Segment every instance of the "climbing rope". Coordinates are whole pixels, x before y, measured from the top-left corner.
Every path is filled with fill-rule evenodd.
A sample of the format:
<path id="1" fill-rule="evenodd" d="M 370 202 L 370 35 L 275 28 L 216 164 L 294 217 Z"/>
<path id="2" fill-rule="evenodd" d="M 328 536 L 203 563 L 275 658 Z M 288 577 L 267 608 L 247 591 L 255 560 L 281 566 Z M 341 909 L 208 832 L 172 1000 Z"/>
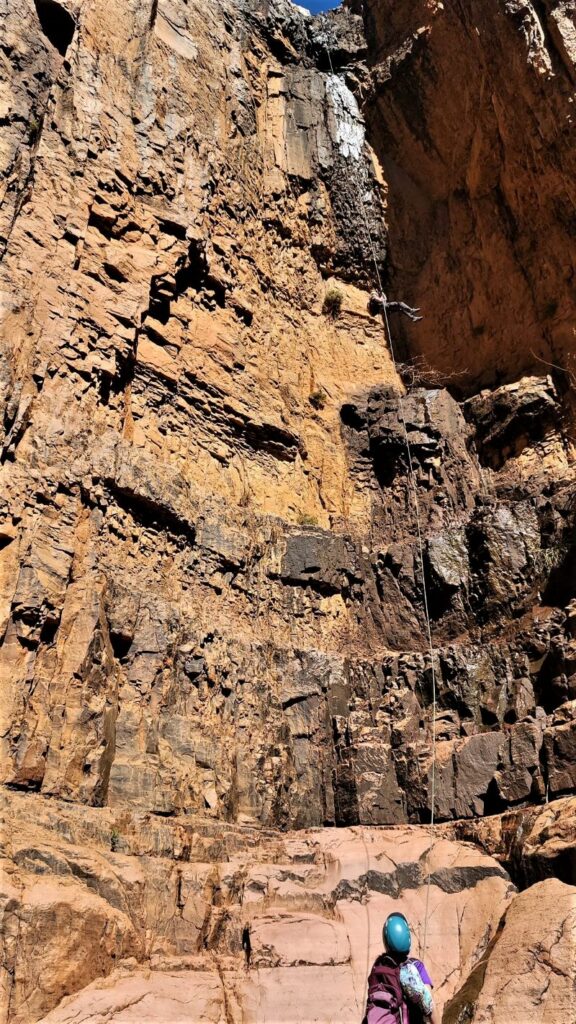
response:
<path id="1" fill-rule="evenodd" d="M 404 395 L 399 392 L 399 413 L 403 431 L 407 454 L 410 485 L 413 497 L 416 521 L 418 546 L 422 581 L 424 612 L 431 669 L 432 691 L 432 758 L 430 784 L 430 831 L 431 845 L 427 852 L 426 894 L 422 951 L 422 958 L 426 956 L 431 884 L 431 872 L 430 857 L 433 841 L 435 817 L 437 689 L 435 663 L 425 566 L 422 524 L 414 464 L 404 408 Z M 360 205 L 368 239 L 380 295 L 384 295 L 380 270 L 367 212 L 365 191 L 363 186 L 360 192 Z M 382 305 L 382 316 L 385 335 L 395 372 L 400 377 L 395 351 L 393 336 L 391 330 L 385 301 Z M 326 44 L 326 51 L 332 75 L 335 75 L 329 44 Z"/>
<path id="2" fill-rule="evenodd" d="M 422 584 L 425 621 L 431 668 L 432 690 L 432 758 L 430 788 L 430 827 L 432 840 L 435 817 L 436 748 L 437 687 L 431 624 L 425 566 L 422 524 L 412 450 L 410 443 L 404 407 L 404 396 L 399 392 L 399 413 L 405 440 L 408 461 L 410 486 L 413 497 L 416 521 L 418 546 Z M 384 295 L 381 276 L 366 210 L 365 196 L 361 191 L 361 209 L 369 242 L 380 295 Z M 422 956 L 426 955 L 431 881 L 430 859 L 428 850 L 427 863 L 426 896 Z M 385 303 L 382 304 L 382 314 L 386 337 L 395 372 L 399 375 L 392 334 Z"/>

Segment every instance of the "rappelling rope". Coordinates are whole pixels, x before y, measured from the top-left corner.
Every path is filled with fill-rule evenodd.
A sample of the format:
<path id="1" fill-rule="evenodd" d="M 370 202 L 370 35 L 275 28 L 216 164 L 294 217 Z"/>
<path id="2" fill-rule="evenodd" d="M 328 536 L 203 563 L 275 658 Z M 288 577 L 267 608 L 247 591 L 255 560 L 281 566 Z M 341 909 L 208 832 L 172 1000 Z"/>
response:
<path id="1" fill-rule="evenodd" d="M 432 838 L 435 818 L 436 750 L 436 716 L 437 693 L 435 664 L 425 567 L 423 538 L 420 508 L 412 452 L 404 409 L 404 399 L 401 391 L 399 397 L 399 412 L 403 430 L 408 460 L 410 484 L 414 501 L 423 595 L 423 599 L 428 646 L 431 666 L 432 690 L 432 759 L 430 785 L 430 825 Z M 367 215 L 364 194 L 361 192 L 361 207 L 372 254 L 380 295 L 384 295 L 381 277 Z M 428 850 L 427 865 L 426 898 L 422 956 L 426 954 L 431 880 L 431 873 Z M 396 374 L 399 375 L 393 340 L 385 302 L 382 305 L 383 320 L 390 353 Z"/>
<path id="2" fill-rule="evenodd" d="M 432 760 L 430 782 L 430 829 L 431 845 L 427 852 L 426 894 L 422 951 L 422 958 L 426 956 L 431 883 L 430 853 L 432 848 L 435 817 L 436 765 L 436 737 L 437 695 L 436 674 L 426 578 L 423 537 L 420 510 L 415 471 L 404 408 L 404 395 L 399 392 L 399 413 L 403 430 L 408 460 L 409 477 L 414 503 L 420 564 L 422 579 L 423 599 L 432 681 Z M 368 238 L 380 296 L 384 296 L 381 275 L 374 243 L 367 214 L 364 190 L 361 188 L 360 197 L 361 201 L 360 205 Z M 396 375 L 400 377 L 385 300 L 382 304 L 382 313 L 385 335 Z M 335 75 L 329 44 L 325 43 L 331 74 Z"/>

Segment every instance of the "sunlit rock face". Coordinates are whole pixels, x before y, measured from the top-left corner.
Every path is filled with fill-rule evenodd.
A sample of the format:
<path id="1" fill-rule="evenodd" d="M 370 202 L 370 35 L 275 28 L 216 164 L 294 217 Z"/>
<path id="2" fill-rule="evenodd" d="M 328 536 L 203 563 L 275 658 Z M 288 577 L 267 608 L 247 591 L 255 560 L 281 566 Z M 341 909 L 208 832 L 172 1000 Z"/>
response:
<path id="1" fill-rule="evenodd" d="M 358 3 L 317 19 L 285 0 L 25 1 L 0 0 L 2 51 L 10 68 L 2 114 L 1 276 L 0 771 L 4 785 L 2 1023 L 205 1021 L 361 1021 L 369 964 L 379 951 L 382 919 L 393 906 L 407 910 L 451 1024 L 488 1019 L 509 959 L 527 970 L 539 895 L 549 909 L 545 945 L 561 928 L 562 940 L 518 1005 L 530 1024 L 543 1012 L 564 1013 L 574 878 L 574 833 L 570 810 L 576 785 L 576 580 L 568 219 L 561 201 L 569 169 L 569 5 L 550 5 L 538 31 L 530 4 L 443 5 Z M 369 298 L 382 281 L 389 297 L 421 306 L 425 319 L 415 324 L 391 312 L 392 340 Z M 431 628 L 436 710 L 423 590 L 424 572 Z M 427 877 L 431 883 L 428 949 L 423 951 Z"/>
<path id="2" fill-rule="evenodd" d="M 6 11 L 6 38 L 17 69 L 6 142 L 9 177 L 3 270 L 5 343 L 3 618 L 3 777 L 12 785 L 95 805 L 126 804 L 160 812 L 206 810 L 218 817 L 289 826 L 335 821 L 330 694 L 345 674 L 348 639 L 361 657 L 380 641 L 368 605 L 372 583 L 358 535 L 370 522 L 370 498 L 351 487 L 339 408 L 356 380 L 374 384 L 395 378 L 378 323 L 368 312 L 361 284 L 369 279 L 372 244 L 384 259 L 383 190 L 355 98 L 343 77 L 319 70 L 314 56 L 323 39 L 288 2 L 268 6 L 155 4 L 69 6 L 75 29 L 64 54 L 46 34 L 34 7 Z M 364 43 L 358 18 L 343 17 L 333 61 L 354 60 Z M 337 281 L 345 302 L 338 322 L 322 313 L 324 298 Z M 298 545 L 316 550 L 322 566 L 290 570 Z"/>
<path id="3" fill-rule="evenodd" d="M 518 899 L 504 867 L 472 846 L 438 836 L 433 845 L 427 831 L 413 827 L 385 829 L 321 829 L 288 834 L 183 818 L 166 820 L 104 809 L 83 809 L 32 795 L 12 797 L 6 810 L 14 816 L 6 878 L 11 896 L 5 967 L 12 974 L 10 1020 L 60 1022 L 78 1019 L 124 1021 L 137 1012 L 141 1021 L 222 1021 L 226 1003 L 231 1021 L 270 1022 L 281 999 L 280 1019 L 353 1020 L 363 1014 L 366 970 L 381 948 L 381 921 L 401 899 L 413 922 L 415 943 L 422 945 L 426 876 L 431 874 L 428 966 L 435 979 L 440 1005 L 455 996 L 461 973 L 470 970 L 487 949 L 502 913 Z M 44 949 L 40 975 L 29 972 L 29 959 L 40 941 Z M 465 936 L 451 926 L 457 918 L 469 922 Z"/>

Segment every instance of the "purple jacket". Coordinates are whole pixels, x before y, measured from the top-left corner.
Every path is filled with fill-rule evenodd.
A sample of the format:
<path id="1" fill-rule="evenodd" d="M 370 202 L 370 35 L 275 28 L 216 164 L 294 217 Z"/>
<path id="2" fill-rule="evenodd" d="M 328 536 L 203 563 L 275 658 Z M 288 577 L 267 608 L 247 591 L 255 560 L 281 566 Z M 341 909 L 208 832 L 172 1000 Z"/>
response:
<path id="1" fill-rule="evenodd" d="M 422 1018 L 419 1010 L 415 1007 L 409 1007 L 406 1002 L 399 979 L 400 966 L 385 953 L 374 962 L 368 981 L 368 996 L 366 1012 L 363 1024 L 417 1024 Z M 410 960 L 416 966 L 424 984 L 433 985 L 423 962 L 415 959 Z"/>

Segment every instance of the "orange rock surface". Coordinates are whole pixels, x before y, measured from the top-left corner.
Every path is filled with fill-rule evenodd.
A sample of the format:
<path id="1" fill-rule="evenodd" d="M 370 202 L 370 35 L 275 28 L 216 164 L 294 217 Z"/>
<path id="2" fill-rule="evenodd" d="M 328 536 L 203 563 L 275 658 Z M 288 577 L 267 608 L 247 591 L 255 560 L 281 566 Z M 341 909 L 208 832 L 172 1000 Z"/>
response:
<path id="1" fill-rule="evenodd" d="M 323 19 L 285 0 L 0 0 L 1 71 L 0 152 L 0 782 L 2 786 L 0 1023 L 361 1022 L 369 964 L 380 950 L 382 921 L 393 907 L 408 913 L 422 955 L 429 879 L 427 962 L 444 1024 L 568 1024 L 572 981 L 576 765 L 576 517 L 574 451 L 575 326 L 572 288 L 574 39 L 571 2 L 351 2 Z M 390 309 L 390 336 L 370 295 L 381 288 L 425 314 L 416 324 Z M 433 707 L 428 611 L 437 706 Z"/>

